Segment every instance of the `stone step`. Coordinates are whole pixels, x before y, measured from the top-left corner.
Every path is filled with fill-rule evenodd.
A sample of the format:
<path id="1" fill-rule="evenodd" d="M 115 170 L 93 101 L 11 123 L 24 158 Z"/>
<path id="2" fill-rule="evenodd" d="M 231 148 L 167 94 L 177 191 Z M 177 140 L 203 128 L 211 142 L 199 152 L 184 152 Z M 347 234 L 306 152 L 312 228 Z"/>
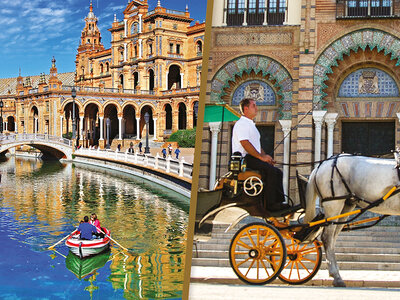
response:
<path id="1" fill-rule="evenodd" d="M 400 239 L 398 242 L 394 241 L 394 242 L 383 240 L 378 241 L 370 240 L 359 240 L 357 241 L 349 239 L 350 240 L 337 240 L 336 247 L 362 248 L 379 248 L 383 249 L 390 248 L 400 248 Z M 205 243 L 201 242 L 196 243 L 193 247 L 197 247 L 199 249 L 204 246 L 208 249 L 215 247 L 216 250 L 228 249 L 230 245 L 230 239 L 212 239 Z"/>
<path id="2" fill-rule="evenodd" d="M 356 241 L 360 240 L 361 241 L 383 241 L 388 240 L 394 241 L 398 240 L 400 244 L 400 236 L 399 232 L 364 232 L 366 233 L 358 234 L 348 234 L 342 233 L 339 235 L 337 240 L 352 240 Z M 233 233 L 224 233 L 216 232 L 218 233 L 213 233 L 211 237 L 212 240 L 230 240 L 233 236 L 235 232 Z"/>
<path id="3" fill-rule="evenodd" d="M 371 262 L 348 262 L 338 261 L 338 265 L 340 270 L 373 270 L 396 271 L 400 271 L 400 263 L 395 263 L 391 262 L 387 263 Z M 192 258 L 192 266 L 202 266 L 225 267 L 230 267 L 229 258 L 223 259 L 214 259 L 196 258 Z M 327 269 L 327 262 L 323 261 L 320 269 L 325 270 Z"/>
<path id="4" fill-rule="evenodd" d="M 336 254 L 337 261 L 348 262 L 377 262 L 381 263 L 392 262 L 397 263 L 395 262 L 400 262 L 400 254 L 391 254 L 391 255 L 376 253 L 370 254 L 372 253 L 364 254 L 357 253 L 351 252 L 339 252 L 339 250 Z M 199 250 L 193 252 L 193 258 L 200 258 L 227 259 L 229 255 L 228 251 L 208 250 Z M 325 259 L 325 255 L 323 253 L 323 260 Z"/>

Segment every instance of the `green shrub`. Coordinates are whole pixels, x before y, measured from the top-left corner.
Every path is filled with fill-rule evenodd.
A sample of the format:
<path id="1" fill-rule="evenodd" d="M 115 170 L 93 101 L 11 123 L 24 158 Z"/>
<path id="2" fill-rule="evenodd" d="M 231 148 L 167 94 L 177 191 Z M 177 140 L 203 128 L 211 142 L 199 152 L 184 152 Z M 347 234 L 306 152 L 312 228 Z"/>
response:
<path id="1" fill-rule="evenodd" d="M 63 137 L 63 138 L 70 139 L 71 141 L 72 137 L 72 132 L 68 132 L 66 135 L 64 132 Z"/>
<path id="2" fill-rule="evenodd" d="M 171 142 L 176 142 L 178 143 L 180 147 L 187 148 L 194 148 L 195 146 L 196 132 L 196 128 L 192 128 L 194 129 L 181 130 L 175 131 L 177 132 L 172 133 L 168 141 Z"/>

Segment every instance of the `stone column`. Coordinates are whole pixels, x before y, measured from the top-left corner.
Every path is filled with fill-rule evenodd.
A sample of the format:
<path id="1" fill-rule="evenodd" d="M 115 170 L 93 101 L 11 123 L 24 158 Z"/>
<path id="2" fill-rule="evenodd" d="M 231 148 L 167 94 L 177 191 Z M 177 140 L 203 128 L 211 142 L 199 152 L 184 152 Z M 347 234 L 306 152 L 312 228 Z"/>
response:
<path id="1" fill-rule="evenodd" d="M 283 190 L 285 195 L 288 195 L 289 191 L 289 172 L 290 154 L 290 133 L 292 121 L 290 120 L 279 120 L 280 125 L 281 123 L 282 130 L 284 134 L 284 157 L 283 164 L 284 162 L 283 169 Z"/>
<path id="2" fill-rule="evenodd" d="M 180 85 L 180 89 L 181 89 L 185 88 L 183 87 L 184 79 L 184 73 L 180 73 L 181 79 Z"/>
<path id="3" fill-rule="evenodd" d="M 103 123 L 104 116 L 99 116 L 100 133 L 100 137 L 99 140 L 103 141 L 104 139 L 103 133 L 104 131 L 104 121 Z"/>
<path id="4" fill-rule="evenodd" d="M 265 0 L 264 3 L 265 10 L 264 11 L 264 20 L 263 24 L 264 26 L 268 25 L 267 15 L 268 7 L 268 0 Z"/>
<path id="5" fill-rule="evenodd" d="M 138 48 L 139 52 L 139 59 L 143 58 L 142 57 L 142 39 L 139 39 L 139 50 Z"/>
<path id="6" fill-rule="evenodd" d="M 244 19 L 242 25 L 243 26 L 247 26 L 247 16 L 248 4 L 247 6 L 248 1 L 244 1 Z"/>
<path id="7" fill-rule="evenodd" d="M 227 26 L 227 0 L 224 0 L 223 15 L 223 21 L 222 26 Z M 214 5 L 215 7 L 217 3 L 214 3 Z M 214 13 L 213 16 L 214 18 Z M 213 23 L 214 25 L 214 22 Z"/>
<path id="8" fill-rule="evenodd" d="M 209 190 L 213 190 L 215 185 L 216 179 L 216 165 L 217 159 L 218 139 L 218 135 L 220 131 L 222 122 L 211 122 L 209 123 L 211 134 L 212 132 L 211 145 L 211 151 L 209 181 Z"/>
<path id="9" fill-rule="evenodd" d="M 154 130 L 153 141 L 156 140 L 157 140 L 157 118 L 153 118 Z"/>
<path id="10" fill-rule="evenodd" d="M 63 138 L 63 135 L 62 137 L 63 133 L 63 115 L 60 115 L 60 138 Z"/>
<path id="11" fill-rule="evenodd" d="M 313 113 L 313 118 L 315 125 L 315 134 L 314 155 L 314 161 L 317 162 L 320 161 L 321 157 L 321 140 L 322 126 L 326 112 L 327 111 L 318 110 L 314 110 Z M 317 163 L 316 162 L 314 168 L 315 167 L 319 164 Z"/>
<path id="12" fill-rule="evenodd" d="M 331 157 L 333 154 L 333 134 L 336 121 L 338 117 L 338 113 L 327 113 L 325 119 L 325 123 L 326 121 L 328 131 L 327 148 L 327 158 Z"/>
<path id="13" fill-rule="evenodd" d="M 122 117 L 118 117 L 119 125 L 119 138 L 117 139 L 122 140 Z"/>
<path id="14" fill-rule="evenodd" d="M 124 62 L 128 61 L 127 60 L 127 43 L 124 43 Z"/>
<path id="15" fill-rule="evenodd" d="M 80 124 L 80 129 L 79 140 L 81 140 L 82 142 L 84 135 L 84 129 L 83 131 L 84 127 L 83 129 L 84 125 L 84 116 L 82 115 L 83 116 L 79 116 L 80 120 L 79 126 Z"/>
<path id="16" fill-rule="evenodd" d="M 136 140 L 140 140 L 140 118 L 136 118 L 137 128 L 137 136 Z"/>

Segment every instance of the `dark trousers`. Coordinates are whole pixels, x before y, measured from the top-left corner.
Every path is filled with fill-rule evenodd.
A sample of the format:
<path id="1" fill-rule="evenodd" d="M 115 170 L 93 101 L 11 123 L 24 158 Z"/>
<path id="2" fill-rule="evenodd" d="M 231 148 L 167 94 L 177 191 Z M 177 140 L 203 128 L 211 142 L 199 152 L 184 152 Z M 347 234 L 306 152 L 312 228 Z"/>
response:
<path id="1" fill-rule="evenodd" d="M 250 155 L 246 155 L 245 160 L 246 158 L 247 167 L 250 169 L 257 170 L 261 172 L 263 183 L 263 188 L 264 202 L 263 204 L 265 208 L 272 208 L 284 202 L 284 197 L 282 181 L 283 179 L 283 174 L 281 170 Z"/>

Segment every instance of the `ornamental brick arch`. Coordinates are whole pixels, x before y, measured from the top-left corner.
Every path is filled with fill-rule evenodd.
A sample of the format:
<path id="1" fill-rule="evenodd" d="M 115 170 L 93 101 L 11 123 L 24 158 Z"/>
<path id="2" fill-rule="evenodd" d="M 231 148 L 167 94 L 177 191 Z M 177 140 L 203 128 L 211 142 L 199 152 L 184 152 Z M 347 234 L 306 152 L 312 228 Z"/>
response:
<path id="1" fill-rule="evenodd" d="M 85 101 L 83 108 L 83 111 L 86 111 L 89 106 L 93 105 L 97 106 L 98 110 L 98 113 L 102 115 L 104 114 L 104 107 L 102 103 L 99 100 L 95 99 L 97 100 L 90 99 L 92 100 Z"/>
<path id="2" fill-rule="evenodd" d="M 73 103 L 73 99 L 72 98 L 68 98 L 62 102 L 61 109 L 63 111 L 65 111 L 66 106 L 68 106 L 68 105 Z M 83 106 L 76 98 L 75 100 L 75 104 L 76 108 L 80 111 L 83 111 Z"/>
<path id="3" fill-rule="evenodd" d="M 107 147 L 111 146 L 112 143 L 114 139 L 118 139 L 119 129 L 119 122 L 120 112 L 118 111 L 119 105 L 113 101 L 109 101 L 104 104 L 104 135 Z"/>
<path id="4" fill-rule="evenodd" d="M 348 56 L 356 54 L 361 50 L 364 52 L 371 52 L 380 53 L 387 57 L 386 59 L 390 65 L 397 67 L 400 65 L 400 39 L 394 35 L 381 29 L 371 28 L 363 28 L 346 34 L 340 37 L 328 45 L 319 55 L 314 65 L 314 72 L 313 76 L 314 84 L 314 94 L 313 99 L 314 107 L 325 109 L 328 102 L 326 97 L 329 96 L 327 92 L 329 77 L 330 74 L 334 73 L 334 68 L 339 66 L 339 63 L 344 60 Z"/>
<path id="5" fill-rule="evenodd" d="M 332 67 L 332 73 L 328 74 L 328 79 L 325 83 L 326 87 L 323 91 L 327 94 L 324 99 L 327 103 L 324 108 L 329 111 L 342 111 L 340 104 L 337 100 L 340 98 L 339 93 L 339 89 L 346 78 L 353 73 L 359 70 L 372 68 L 373 69 L 382 71 L 390 76 L 395 82 L 399 89 L 400 77 L 400 73 L 395 71 L 398 67 L 396 65 L 396 61 L 391 60 L 389 56 L 385 56 L 383 52 L 379 52 L 375 49 L 371 50 L 368 48 L 364 51 L 359 51 L 356 53 L 351 53 L 351 56 L 345 56 L 343 60 L 339 61 L 337 66 Z"/>
<path id="6" fill-rule="evenodd" d="M 149 115 L 149 135 L 150 135 L 154 136 L 155 132 L 156 132 L 154 126 L 154 120 L 156 109 L 151 103 L 143 103 L 140 107 L 140 117 L 139 126 L 140 138 L 145 138 L 146 134 L 145 127 L 146 123 L 145 121 L 145 117 L 146 111 Z"/>
<path id="7" fill-rule="evenodd" d="M 233 94 L 240 84 L 253 80 L 257 80 L 268 85 L 267 88 L 271 87 L 276 97 L 277 110 L 279 114 L 279 119 L 292 119 L 292 114 L 291 110 L 293 97 L 293 80 L 288 70 L 280 63 L 272 58 L 260 55 L 244 55 L 231 60 L 221 67 L 212 78 L 211 82 L 210 101 L 216 103 L 223 103 L 231 104 Z"/>
<path id="8" fill-rule="evenodd" d="M 139 108 L 138 107 L 135 103 L 125 103 L 122 107 L 122 111 L 123 133 L 123 138 L 126 138 L 131 139 L 135 137 L 137 138 L 137 116 Z"/>

